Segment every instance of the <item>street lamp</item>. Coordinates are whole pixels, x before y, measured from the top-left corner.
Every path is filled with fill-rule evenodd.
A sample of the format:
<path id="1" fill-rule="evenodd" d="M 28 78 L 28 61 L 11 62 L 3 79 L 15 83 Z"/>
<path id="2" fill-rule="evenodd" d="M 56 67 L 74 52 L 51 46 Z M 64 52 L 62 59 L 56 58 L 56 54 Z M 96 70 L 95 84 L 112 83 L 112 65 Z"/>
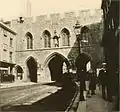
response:
<path id="1" fill-rule="evenodd" d="M 81 54 L 80 47 L 81 39 L 82 41 L 81 30 L 82 26 L 79 24 L 79 20 L 78 22 L 77 20 L 75 26 L 72 27 L 74 27 L 74 31 L 78 42 L 79 54 L 80 55 Z"/>

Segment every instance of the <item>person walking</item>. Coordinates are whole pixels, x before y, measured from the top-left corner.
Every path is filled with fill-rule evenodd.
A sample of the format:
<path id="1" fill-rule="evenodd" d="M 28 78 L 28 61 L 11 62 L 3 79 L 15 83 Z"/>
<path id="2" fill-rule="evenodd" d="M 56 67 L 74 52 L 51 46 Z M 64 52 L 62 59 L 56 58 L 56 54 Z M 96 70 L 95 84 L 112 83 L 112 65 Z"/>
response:
<path id="1" fill-rule="evenodd" d="M 91 76 L 91 80 L 90 80 L 92 88 L 91 89 L 91 95 L 95 95 L 96 86 L 97 82 L 97 78 L 96 71 L 94 69 L 93 72 Z"/>
<path id="2" fill-rule="evenodd" d="M 77 72 L 78 75 L 78 79 L 80 83 L 80 101 L 85 101 L 84 95 L 84 91 L 86 90 L 85 80 L 86 82 L 86 71 L 83 69 L 78 69 Z"/>
<path id="3" fill-rule="evenodd" d="M 102 96 L 105 101 L 107 98 L 106 94 L 107 96 L 106 90 L 107 92 L 107 73 L 105 69 L 105 67 L 99 71 L 98 79 L 102 87 Z"/>
<path id="4" fill-rule="evenodd" d="M 97 81 L 97 77 L 95 71 L 91 70 L 89 72 L 89 89 L 88 96 L 95 95 L 96 85 Z"/>
<path id="5" fill-rule="evenodd" d="M 87 72 L 87 85 L 86 83 L 87 89 L 87 97 L 91 97 L 91 93 L 90 86 L 90 80 L 91 74 L 91 70 Z"/>

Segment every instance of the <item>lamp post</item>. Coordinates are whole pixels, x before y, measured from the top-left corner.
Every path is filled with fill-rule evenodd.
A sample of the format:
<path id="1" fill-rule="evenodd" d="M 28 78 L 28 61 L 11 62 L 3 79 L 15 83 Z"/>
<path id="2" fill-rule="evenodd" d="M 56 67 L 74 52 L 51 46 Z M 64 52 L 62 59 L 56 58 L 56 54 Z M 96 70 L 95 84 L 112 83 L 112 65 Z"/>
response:
<path id="1" fill-rule="evenodd" d="M 74 27 L 73 25 L 74 29 L 74 30 L 78 43 L 79 55 L 81 54 L 81 49 L 80 51 L 81 47 L 80 49 L 81 45 L 80 44 L 82 39 L 81 32 L 81 27 L 82 27 L 79 23 L 79 21 L 77 21 L 75 25 Z"/>
<path id="2" fill-rule="evenodd" d="M 86 74 L 84 69 L 85 67 L 85 65 L 84 67 L 85 63 L 83 63 L 84 61 L 81 63 L 81 59 L 83 58 L 80 58 L 81 52 L 81 42 L 83 38 L 82 39 L 84 31 L 83 29 L 85 28 L 83 27 L 79 24 L 79 21 L 77 21 L 74 27 L 75 34 L 78 42 L 79 55 L 76 60 L 76 64 L 75 62 L 77 69 L 77 74 L 79 78 L 80 84 L 80 101 L 85 101 L 84 95 L 83 92 L 84 94 L 85 84 L 85 79 L 84 75 Z"/>

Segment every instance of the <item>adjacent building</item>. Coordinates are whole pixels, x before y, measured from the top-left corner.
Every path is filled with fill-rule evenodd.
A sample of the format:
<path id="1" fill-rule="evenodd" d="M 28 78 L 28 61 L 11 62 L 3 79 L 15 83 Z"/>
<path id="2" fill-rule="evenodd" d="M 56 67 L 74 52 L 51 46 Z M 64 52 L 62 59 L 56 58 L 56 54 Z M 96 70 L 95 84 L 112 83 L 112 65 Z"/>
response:
<path id="1" fill-rule="evenodd" d="M 1 78 L 0 80 L 1 82 L 5 80 L 10 80 L 10 82 L 13 78 L 12 79 L 13 75 L 12 77 L 13 72 L 13 68 L 15 64 L 15 49 L 16 47 L 15 42 L 16 44 L 15 39 L 15 37 L 17 33 L 14 31 L 7 25 L 2 22 L 0 22 L 0 78 Z M 5 78 L 5 74 L 6 75 L 6 79 L 2 79 L 4 78 L 3 77 Z"/>

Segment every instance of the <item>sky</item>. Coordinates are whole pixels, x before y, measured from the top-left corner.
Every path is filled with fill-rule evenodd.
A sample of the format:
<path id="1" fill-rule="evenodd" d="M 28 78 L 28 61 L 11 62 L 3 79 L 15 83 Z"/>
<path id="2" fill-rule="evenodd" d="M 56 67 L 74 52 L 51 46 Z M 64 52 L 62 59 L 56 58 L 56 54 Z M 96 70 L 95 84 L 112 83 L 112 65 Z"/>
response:
<path id="1" fill-rule="evenodd" d="M 99 9 L 101 5 L 101 0 L 29 0 L 31 4 L 31 16 L 35 16 L 47 14 L 54 13 L 61 13 L 71 11 L 75 11 L 83 9 Z M 0 18 L 2 18 L 6 20 L 8 20 L 16 18 L 20 16 L 26 16 L 27 14 L 27 8 L 26 1 L 28 0 L 0 0 Z"/>

